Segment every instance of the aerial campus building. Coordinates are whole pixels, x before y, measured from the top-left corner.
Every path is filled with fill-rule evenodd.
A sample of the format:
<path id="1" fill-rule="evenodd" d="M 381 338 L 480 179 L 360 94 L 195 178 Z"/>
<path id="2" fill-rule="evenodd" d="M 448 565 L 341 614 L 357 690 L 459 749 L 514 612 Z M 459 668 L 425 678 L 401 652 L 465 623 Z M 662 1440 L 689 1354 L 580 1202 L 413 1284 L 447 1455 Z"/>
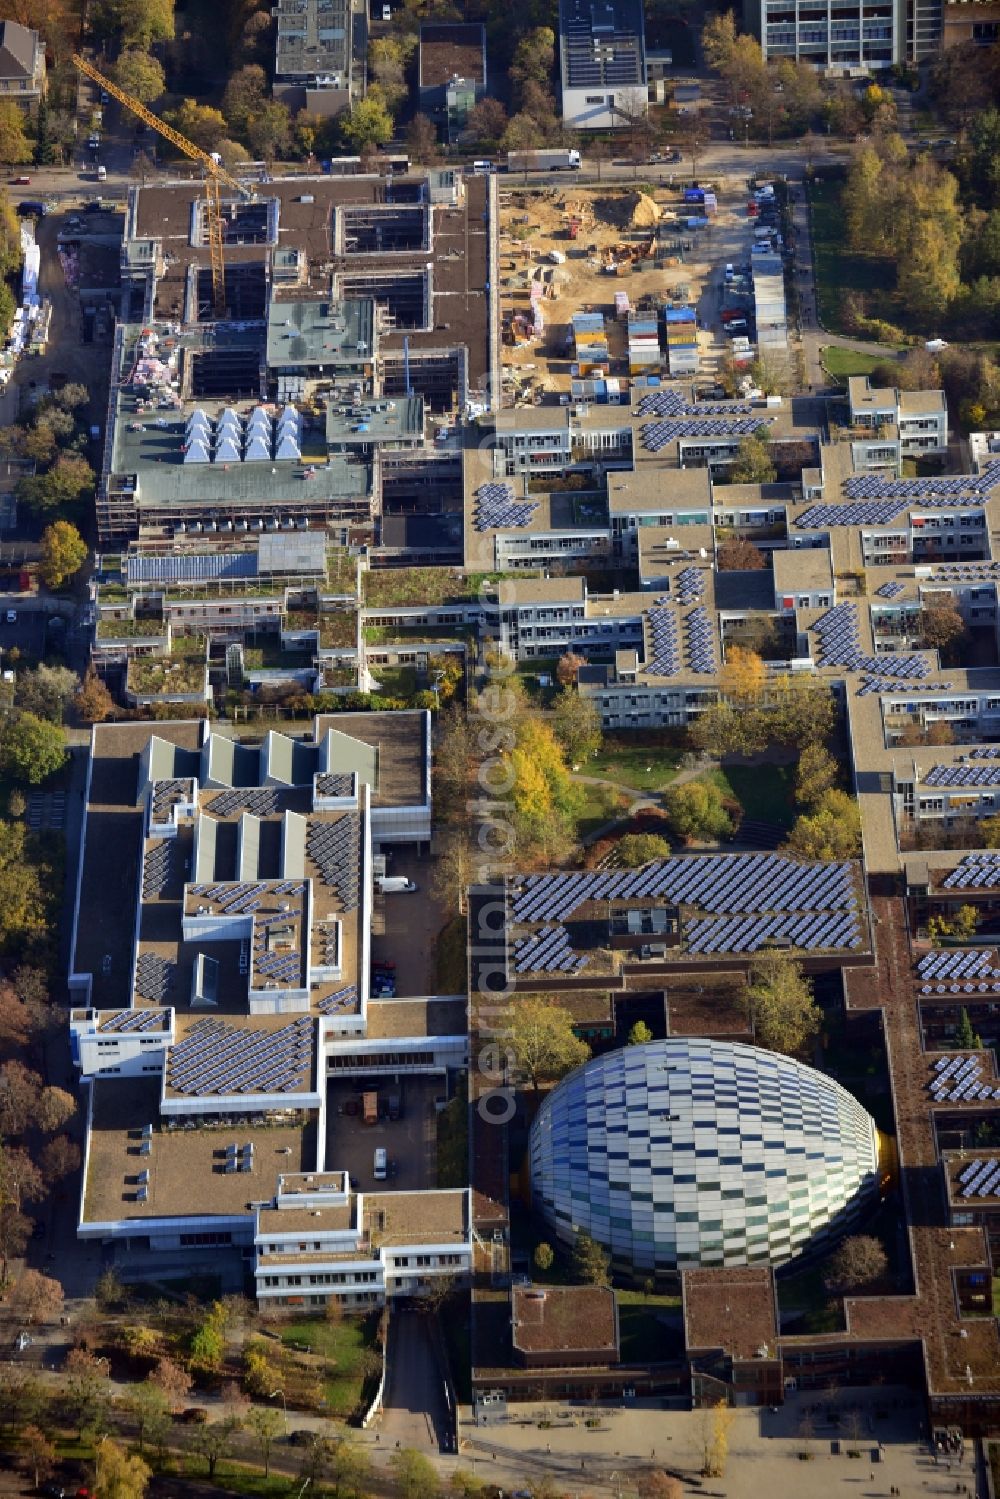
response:
<path id="1" fill-rule="evenodd" d="M 714 1266 L 780 1265 L 846 1231 L 871 1204 L 878 1190 L 878 1140 L 876 1126 L 862 1106 L 834 1080 L 792 1059 L 744 1045 L 677 1039 L 626 1047 L 598 1057 L 578 1068 L 547 1096 L 532 1125 L 530 1148 L 532 1203 L 556 1237 L 569 1245 L 582 1230 L 610 1251 L 612 1262 L 635 1274 Z"/>
<path id="2" fill-rule="evenodd" d="M 97 726 L 93 732 L 73 932 L 70 1031 L 74 1061 L 87 1094 L 85 1158 L 77 1235 L 100 1243 L 125 1276 L 196 1264 L 211 1266 L 235 1290 L 249 1279 L 261 1304 L 320 1307 L 332 1297 L 355 1309 L 426 1289 L 436 1277 L 466 1275 L 471 1257 L 469 1193 L 463 1188 L 439 1191 L 422 1145 L 438 1096 L 448 1097 L 467 1055 L 463 1002 L 377 998 L 372 993 L 371 929 L 386 925 L 386 903 L 406 897 L 379 894 L 387 859 L 414 856 L 430 839 L 430 747 L 427 715 L 368 715 L 317 721 L 311 743 L 272 733 L 252 748 L 212 734 L 202 722 Z"/>

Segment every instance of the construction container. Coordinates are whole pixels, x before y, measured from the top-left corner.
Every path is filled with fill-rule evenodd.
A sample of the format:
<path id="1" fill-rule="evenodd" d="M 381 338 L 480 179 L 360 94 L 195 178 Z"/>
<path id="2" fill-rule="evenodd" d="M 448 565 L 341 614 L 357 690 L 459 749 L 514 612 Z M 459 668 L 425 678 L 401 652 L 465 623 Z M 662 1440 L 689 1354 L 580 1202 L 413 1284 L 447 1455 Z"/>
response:
<path id="1" fill-rule="evenodd" d="M 630 309 L 630 305 L 628 293 L 623 291 L 617 291 L 614 298 L 615 315 L 618 320 L 626 319 L 629 315 Z"/>

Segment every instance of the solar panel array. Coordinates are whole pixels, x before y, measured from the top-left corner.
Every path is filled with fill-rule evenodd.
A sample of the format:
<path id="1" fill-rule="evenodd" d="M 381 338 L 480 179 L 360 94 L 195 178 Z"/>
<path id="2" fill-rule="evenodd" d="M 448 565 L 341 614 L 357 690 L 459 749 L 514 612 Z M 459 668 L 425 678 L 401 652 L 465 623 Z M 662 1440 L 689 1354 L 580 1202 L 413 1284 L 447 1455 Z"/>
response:
<path id="1" fill-rule="evenodd" d="M 973 748 L 969 753 L 975 758 L 991 760 L 996 759 L 1000 759 L 1000 745 L 987 745 Z"/>
<path id="2" fill-rule="evenodd" d="M 926 786 L 939 786 L 986 787 L 1000 784 L 1000 766 L 941 765 L 934 765 L 922 780 Z"/>
<path id="3" fill-rule="evenodd" d="M 751 415 L 754 409 L 751 403 L 743 402 L 711 403 L 689 402 L 678 389 L 669 389 L 650 393 L 643 396 L 636 407 L 639 416 L 650 415 L 659 417 L 704 415 L 737 417 Z"/>
<path id="4" fill-rule="evenodd" d="M 317 775 L 315 785 L 317 794 L 325 797 L 342 798 L 351 797 L 354 793 L 354 778 L 353 773 L 334 773 L 328 772 Z"/>
<path id="5" fill-rule="evenodd" d="M 544 925 L 538 931 L 514 943 L 515 973 L 556 972 L 574 972 L 586 966 L 587 958 L 572 951 L 565 927 Z"/>
<path id="6" fill-rule="evenodd" d="M 641 430 L 641 444 L 647 451 L 658 452 L 679 437 L 700 437 L 747 436 L 755 434 L 763 423 L 759 417 L 752 419 L 733 418 L 691 419 L 663 420 L 645 424 Z"/>
<path id="7" fill-rule="evenodd" d="M 142 900 L 149 900 L 166 895 L 171 886 L 175 886 L 175 894 L 180 894 L 180 882 L 183 872 L 183 858 L 173 838 L 158 839 L 147 847 L 143 860 L 142 891 Z"/>
<path id="8" fill-rule="evenodd" d="M 776 853 L 680 856 L 651 863 L 638 870 L 532 875 L 523 878 L 510 908 L 514 922 L 564 921 L 586 902 L 662 900 L 693 905 L 714 914 L 852 910 L 857 904 L 851 863 L 803 863 Z"/>
<path id="9" fill-rule="evenodd" d="M 1000 853 L 996 854 L 978 854 L 966 856 L 942 882 L 944 888 L 981 888 L 990 889 L 1000 887 Z"/>
<path id="10" fill-rule="evenodd" d="M 206 804 L 208 810 L 218 817 L 223 817 L 245 811 L 259 817 L 275 815 L 280 811 L 279 792 L 274 788 L 234 788 L 225 791 L 214 797 Z"/>
<path id="11" fill-rule="evenodd" d="M 969 562 L 941 563 L 936 564 L 934 570 L 934 578 L 957 581 L 985 579 L 992 581 L 992 575 L 1000 573 L 1000 563 L 983 559 Z"/>
<path id="12" fill-rule="evenodd" d="M 812 626 L 819 639 L 819 656 L 823 665 L 839 666 L 885 678 L 925 678 L 931 671 L 929 663 L 921 656 L 913 654 L 900 654 L 869 656 L 861 652 L 858 611 L 855 603 L 843 602 L 832 607 Z"/>
<path id="13" fill-rule="evenodd" d="M 313 1022 L 306 1016 L 275 1030 L 262 1030 L 244 1026 L 236 1027 L 216 1019 L 205 1019 L 196 1024 L 180 1042 L 170 1049 L 167 1068 L 167 1085 L 175 1091 L 191 1095 L 298 1091 L 309 1086 L 313 1061 Z"/>
<path id="14" fill-rule="evenodd" d="M 649 646 L 644 669 L 663 676 L 675 675 L 680 666 L 677 623 L 674 610 L 657 606 L 646 611 L 649 628 Z"/>
<path id="15" fill-rule="evenodd" d="M 865 678 L 857 693 L 860 698 L 875 693 L 891 693 L 896 694 L 915 691 L 928 692 L 953 690 L 953 684 L 945 682 L 903 682 L 890 680 L 883 678 L 874 678 L 869 676 Z"/>
<path id="16" fill-rule="evenodd" d="M 269 889 L 268 885 L 262 882 L 248 881 L 250 882 L 226 882 L 218 884 L 195 884 L 190 887 L 192 895 L 204 896 L 218 905 L 223 915 L 251 915 L 261 907 Z M 280 893 L 277 888 L 272 893 Z"/>
<path id="17" fill-rule="evenodd" d="M 158 1003 L 168 999 L 169 991 L 174 988 L 176 977 L 176 965 L 153 953 L 141 953 L 137 959 L 135 985 L 137 994 L 149 1001 Z"/>
<path id="18" fill-rule="evenodd" d="M 129 583 L 157 582 L 174 583 L 209 581 L 220 579 L 239 579 L 255 577 L 258 571 L 256 552 L 247 550 L 173 555 L 130 555 L 127 560 L 127 575 Z"/>
<path id="19" fill-rule="evenodd" d="M 353 911 L 358 905 L 359 853 L 358 849 L 359 825 L 356 814 L 348 814 L 332 822 L 309 820 L 306 843 L 308 853 L 319 870 L 323 882 L 336 893 L 344 911 Z"/>
<path id="20" fill-rule="evenodd" d="M 724 919 L 698 919 L 685 926 L 686 952 L 704 954 L 755 952 L 771 941 L 789 942 L 794 947 L 809 951 L 849 948 L 856 949 L 863 945 L 856 911 L 789 916 L 741 916 Z"/>
<path id="21" fill-rule="evenodd" d="M 872 501 L 861 503 L 817 503 L 796 517 L 795 524 L 801 528 L 889 524 L 907 509 L 907 501 L 901 500 Z"/>
<path id="22" fill-rule="evenodd" d="M 497 528 L 517 528 L 527 526 L 540 504 L 536 501 L 515 501 L 513 488 L 508 484 L 491 482 L 480 486 L 476 492 L 474 515 L 475 529 L 479 532 Z"/>
<path id="23" fill-rule="evenodd" d="M 875 474 L 853 476 L 844 482 L 843 491 L 850 499 L 885 497 L 898 495 L 908 499 L 951 498 L 965 494 L 980 495 L 987 494 L 1000 483 L 1000 461 L 993 461 L 978 475 L 915 478 L 911 479 L 887 479 Z"/>
<path id="24" fill-rule="evenodd" d="M 303 978 L 302 953 L 297 947 L 285 947 L 272 951 L 268 947 L 268 933 L 263 928 L 276 923 L 290 923 L 301 914 L 301 910 L 296 908 L 264 922 L 255 933 L 253 958 L 255 979 L 261 978 L 286 987 L 300 987 Z"/>
<path id="25" fill-rule="evenodd" d="M 188 778 L 158 780 L 153 783 L 152 794 L 152 820 L 157 823 L 169 823 L 171 807 L 181 802 L 190 802 L 193 797 L 193 781 Z"/>
<path id="26" fill-rule="evenodd" d="M 328 1014 L 343 1010 L 353 1009 L 357 1001 L 357 989 L 355 985 L 350 985 L 326 997 L 317 1002 L 317 1009 L 324 1014 Z"/>
<path id="27" fill-rule="evenodd" d="M 124 1010 L 113 1013 L 101 1021 L 99 1028 L 100 1032 L 145 1032 L 162 1030 L 164 1018 L 162 1011 L 134 1010 Z"/>
<path id="28" fill-rule="evenodd" d="M 982 1159 L 977 1158 L 964 1168 L 956 1180 L 962 1187 L 960 1195 L 963 1199 L 1000 1195 L 1000 1158 Z"/>
<path id="29" fill-rule="evenodd" d="M 993 950 L 960 949 L 934 952 L 924 955 L 918 962 L 918 972 L 921 978 L 967 978 L 971 976 L 1000 978 L 1000 969 L 994 969 L 998 958 Z"/>
<path id="30" fill-rule="evenodd" d="M 930 1090 L 935 1102 L 940 1103 L 972 1102 L 1000 1097 L 1000 1089 L 984 1081 L 983 1060 L 980 1055 L 967 1056 L 959 1055 L 952 1058 L 941 1058 L 935 1063 L 933 1076 L 930 1083 Z"/>
<path id="31" fill-rule="evenodd" d="M 705 609 L 698 607 L 689 612 L 684 620 L 686 641 L 685 664 L 689 670 L 695 673 L 715 673 L 717 669 L 717 657 L 715 647 L 714 629 L 710 617 Z"/>
<path id="32" fill-rule="evenodd" d="M 687 566 L 678 573 L 675 579 L 675 594 L 678 602 L 682 605 L 695 602 L 701 599 L 705 590 L 705 580 L 701 569 L 693 566 Z"/>
<path id="33" fill-rule="evenodd" d="M 875 591 L 877 596 L 891 599 L 896 597 L 901 593 L 905 591 L 905 585 L 897 581 L 890 581 L 883 584 Z"/>

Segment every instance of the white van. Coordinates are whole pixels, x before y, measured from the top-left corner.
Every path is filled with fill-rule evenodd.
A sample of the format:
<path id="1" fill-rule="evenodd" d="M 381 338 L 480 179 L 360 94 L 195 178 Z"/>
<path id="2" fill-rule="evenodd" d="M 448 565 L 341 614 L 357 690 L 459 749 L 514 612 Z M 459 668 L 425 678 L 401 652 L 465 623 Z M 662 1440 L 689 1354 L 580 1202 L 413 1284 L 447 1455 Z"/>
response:
<path id="1" fill-rule="evenodd" d="M 393 893 L 414 892 L 418 888 L 414 882 L 402 876 L 381 876 L 376 879 L 380 894 Z"/>
<path id="2" fill-rule="evenodd" d="M 102 164 L 97 166 L 96 173 L 96 177 L 98 181 L 107 181 L 107 170 L 106 166 Z"/>
<path id="3" fill-rule="evenodd" d="M 383 1181 L 387 1179 L 387 1151 L 383 1148 L 379 1148 L 374 1151 L 374 1157 L 373 1176 L 376 1181 Z"/>
<path id="4" fill-rule="evenodd" d="M 473 161 L 473 172 L 477 174 L 490 174 L 493 170 L 493 164 L 490 160 L 482 159 Z"/>

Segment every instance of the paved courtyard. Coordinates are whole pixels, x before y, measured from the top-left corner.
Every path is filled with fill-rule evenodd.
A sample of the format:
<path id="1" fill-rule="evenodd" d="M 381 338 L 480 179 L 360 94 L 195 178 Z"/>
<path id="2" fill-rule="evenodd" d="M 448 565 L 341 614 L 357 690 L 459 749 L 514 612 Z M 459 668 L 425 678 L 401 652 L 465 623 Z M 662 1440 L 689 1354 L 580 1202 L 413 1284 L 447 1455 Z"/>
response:
<path id="1" fill-rule="evenodd" d="M 781 1410 L 741 1409 L 732 1411 L 728 1460 L 723 1478 L 701 1477 L 702 1453 L 712 1413 L 665 1411 L 643 1401 L 623 1411 L 603 1411 L 601 1429 L 586 1428 L 584 1407 L 535 1403 L 511 1407 L 507 1425 L 479 1430 L 463 1419 L 460 1463 L 509 1491 L 537 1482 L 546 1472 L 572 1499 L 596 1489 L 633 1496 L 642 1468 L 659 1467 L 681 1479 L 685 1492 L 711 1499 L 787 1499 L 888 1499 L 893 1488 L 905 1499 L 976 1492 L 973 1447 L 967 1447 L 963 1464 L 936 1465 L 927 1445 L 924 1406 L 909 1390 L 846 1388 L 831 1400 L 817 1392 L 790 1396 Z M 836 1427 L 825 1418 L 831 1407 L 840 1418 Z M 537 1422 L 546 1417 L 553 1425 L 541 1430 Z M 861 1451 L 859 1459 L 846 1456 L 848 1448 Z"/>

